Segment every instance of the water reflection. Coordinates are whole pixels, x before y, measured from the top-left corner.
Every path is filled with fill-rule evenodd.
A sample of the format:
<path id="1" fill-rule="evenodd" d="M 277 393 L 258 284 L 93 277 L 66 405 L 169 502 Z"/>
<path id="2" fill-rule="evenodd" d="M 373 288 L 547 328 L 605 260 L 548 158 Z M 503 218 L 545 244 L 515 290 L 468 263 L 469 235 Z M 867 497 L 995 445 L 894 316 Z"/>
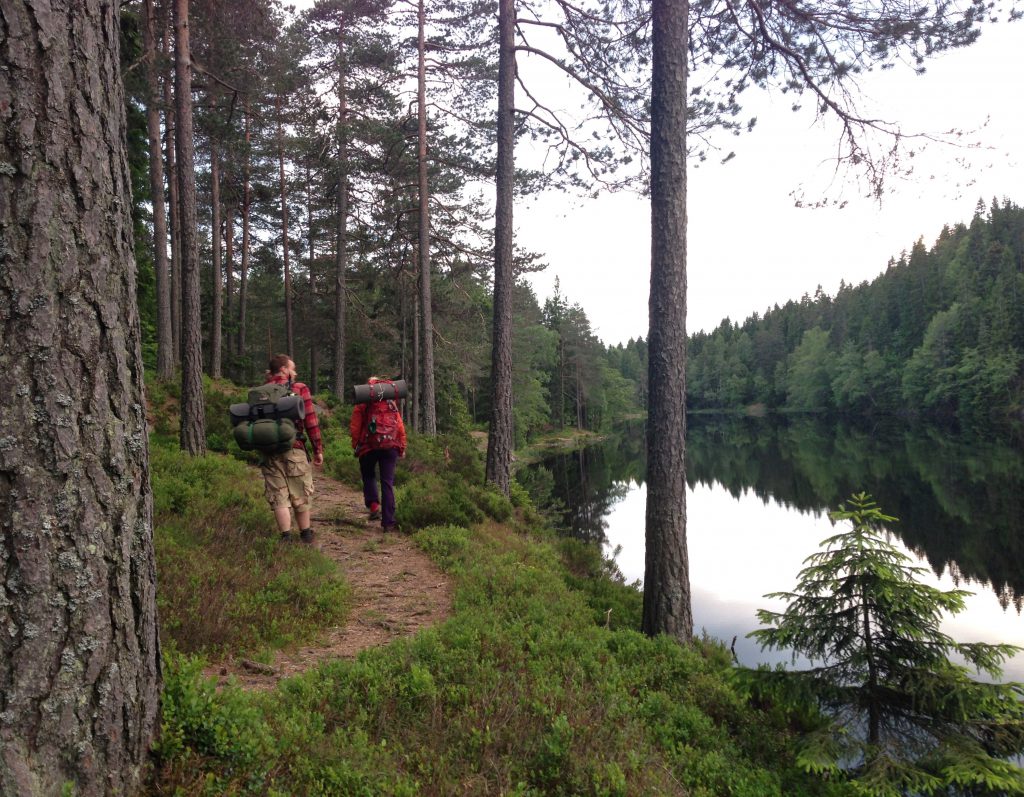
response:
<path id="1" fill-rule="evenodd" d="M 687 477 L 690 488 L 719 486 L 735 499 L 753 493 L 763 505 L 774 504 L 819 518 L 856 490 L 870 492 L 886 512 L 901 519 L 892 531 L 938 575 L 975 590 L 991 588 L 1003 606 L 1020 610 L 1024 593 L 1024 451 L 1019 440 L 889 422 L 868 427 L 806 419 L 726 419 L 690 417 L 687 448 Z M 616 506 L 637 492 L 645 472 L 643 427 L 634 425 L 604 444 L 553 458 L 517 474 L 538 503 L 554 512 L 565 532 L 584 539 L 605 543 Z M 630 520 L 630 533 L 642 535 L 643 514 Z M 817 539 L 800 553 L 811 554 L 814 543 L 828 531 L 817 522 Z M 787 588 L 789 582 L 776 583 L 770 589 Z M 763 527 L 763 520 L 751 519 L 755 526 Z M 691 510 L 690 529 L 695 528 Z"/>

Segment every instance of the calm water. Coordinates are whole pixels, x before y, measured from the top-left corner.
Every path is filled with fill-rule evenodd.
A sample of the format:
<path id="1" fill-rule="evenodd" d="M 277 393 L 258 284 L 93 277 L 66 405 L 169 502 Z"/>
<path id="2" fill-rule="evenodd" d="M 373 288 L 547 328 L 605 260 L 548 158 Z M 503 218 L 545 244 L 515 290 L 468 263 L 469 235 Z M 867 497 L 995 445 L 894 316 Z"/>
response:
<path id="1" fill-rule="evenodd" d="M 736 637 L 735 650 L 742 664 L 789 659 L 784 654 L 763 652 L 744 636 L 757 626 L 755 610 L 783 606 L 762 597 L 765 593 L 793 588 L 803 561 L 833 531 L 826 513 L 855 491 L 871 492 L 885 513 L 901 519 L 890 527 L 894 537 L 927 572 L 923 580 L 944 589 L 963 588 L 976 593 L 967 600 L 967 610 L 944 623 L 944 630 L 959 641 L 1004 642 L 1024 646 L 1024 448 L 1019 440 L 892 423 L 864 428 L 804 420 L 691 418 L 688 439 L 688 544 L 695 627 L 729 643 Z M 536 499 L 556 513 L 566 533 L 604 545 L 629 581 L 642 580 L 644 565 L 644 521 L 645 505 L 643 431 L 638 425 L 601 445 L 547 460 L 517 474 Z M 1024 654 L 1006 665 L 1005 678 L 1024 681 Z"/>

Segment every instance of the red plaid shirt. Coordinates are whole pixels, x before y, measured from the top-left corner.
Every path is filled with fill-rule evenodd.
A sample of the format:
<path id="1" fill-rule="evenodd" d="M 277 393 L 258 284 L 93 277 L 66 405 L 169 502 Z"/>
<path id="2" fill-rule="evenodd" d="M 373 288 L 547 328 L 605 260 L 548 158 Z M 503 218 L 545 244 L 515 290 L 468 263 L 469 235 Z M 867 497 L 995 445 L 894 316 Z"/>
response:
<path id="1" fill-rule="evenodd" d="M 300 382 L 292 382 L 291 391 L 303 398 L 305 407 L 305 416 L 302 422 L 303 430 L 310 444 L 314 457 L 323 453 L 323 446 L 316 409 L 308 386 Z M 278 384 L 288 384 L 288 378 L 282 374 L 276 374 L 271 377 L 268 382 Z M 296 448 L 304 448 L 303 442 L 297 440 L 294 446 Z"/>

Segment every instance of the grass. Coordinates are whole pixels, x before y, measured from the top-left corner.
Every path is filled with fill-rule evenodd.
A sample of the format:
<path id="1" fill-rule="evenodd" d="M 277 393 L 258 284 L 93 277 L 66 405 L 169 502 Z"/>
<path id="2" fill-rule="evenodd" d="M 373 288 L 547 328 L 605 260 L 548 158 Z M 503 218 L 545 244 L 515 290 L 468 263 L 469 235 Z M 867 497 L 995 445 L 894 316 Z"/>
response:
<path id="1" fill-rule="evenodd" d="M 166 636 L 175 640 L 167 656 L 161 733 L 149 795 L 436 795 L 463 794 L 554 795 L 668 795 L 758 797 L 847 794 L 843 786 L 806 776 L 795 767 L 793 739 L 799 720 L 777 708 L 751 707 L 723 646 L 706 640 L 685 648 L 666 638 L 650 639 L 638 633 L 640 592 L 624 582 L 596 548 L 554 537 L 519 488 L 509 500 L 482 485 L 479 451 L 468 436 L 428 440 L 411 435 L 408 457 L 400 467 L 399 513 L 418 546 L 449 574 L 455 586 L 453 616 L 445 623 L 349 660 L 334 661 L 286 682 L 272 693 L 247 693 L 233 687 L 219 690 L 200 674 L 205 654 L 290 643 L 340 619 L 346 590 L 336 574 L 310 551 L 276 546 L 271 518 L 259 494 L 259 481 L 240 461 L 217 455 L 190 460 L 158 441 L 153 447 L 158 523 L 159 598 Z M 328 421 L 328 445 L 343 451 L 341 408 Z M 351 468 L 352 457 L 337 460 L 338 473 Z"/>
<path id="2" fill-rule="evenodd" d="M 263 497 L 261 475 L 238 460 L 216 454 L 193 458 L 154 438 L 150 448 L 154 501 L 155 546 L 158 577 L 157 599 L 162 638 L 179 651 L 199 654 L 212 659 L 239 654 L 258 654 L 315 638 L 324 626 L 343 622 L 351 603 L 349 589 L 333 561 L 306 546 L 281 546 L 273 517 Z"/>

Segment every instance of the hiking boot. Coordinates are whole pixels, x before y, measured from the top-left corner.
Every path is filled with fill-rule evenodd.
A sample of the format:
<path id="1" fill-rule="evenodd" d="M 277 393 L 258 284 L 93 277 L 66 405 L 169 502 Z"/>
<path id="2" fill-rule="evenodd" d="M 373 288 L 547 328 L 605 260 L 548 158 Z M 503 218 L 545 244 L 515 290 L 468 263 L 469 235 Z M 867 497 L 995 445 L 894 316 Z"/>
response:
<path id="1" fill-rule="evenodd" d="M 401 527 L 397 524 L 386 525 L 388 526 L 382 526 L 383 533 L 401 533 Z"/>
<path id="2" fill-rule="evenodd" d="M 290 531 L 280 532 L 280 543 L 289 543 L 293 542 L 293 537 Z"/>
<path id="3" fill-rule="evenodd" d="M 380 509 L 370 510 L 369 519 L 371 521 L 380 520 L 382 516 Z"/>
<path id="4" fill-rule="evenodd" d="M 302 543 L 308 544 L 312 544 L 314 536 L 312 528 L 308 528 L 300 530 L 300 539 Z"/>

